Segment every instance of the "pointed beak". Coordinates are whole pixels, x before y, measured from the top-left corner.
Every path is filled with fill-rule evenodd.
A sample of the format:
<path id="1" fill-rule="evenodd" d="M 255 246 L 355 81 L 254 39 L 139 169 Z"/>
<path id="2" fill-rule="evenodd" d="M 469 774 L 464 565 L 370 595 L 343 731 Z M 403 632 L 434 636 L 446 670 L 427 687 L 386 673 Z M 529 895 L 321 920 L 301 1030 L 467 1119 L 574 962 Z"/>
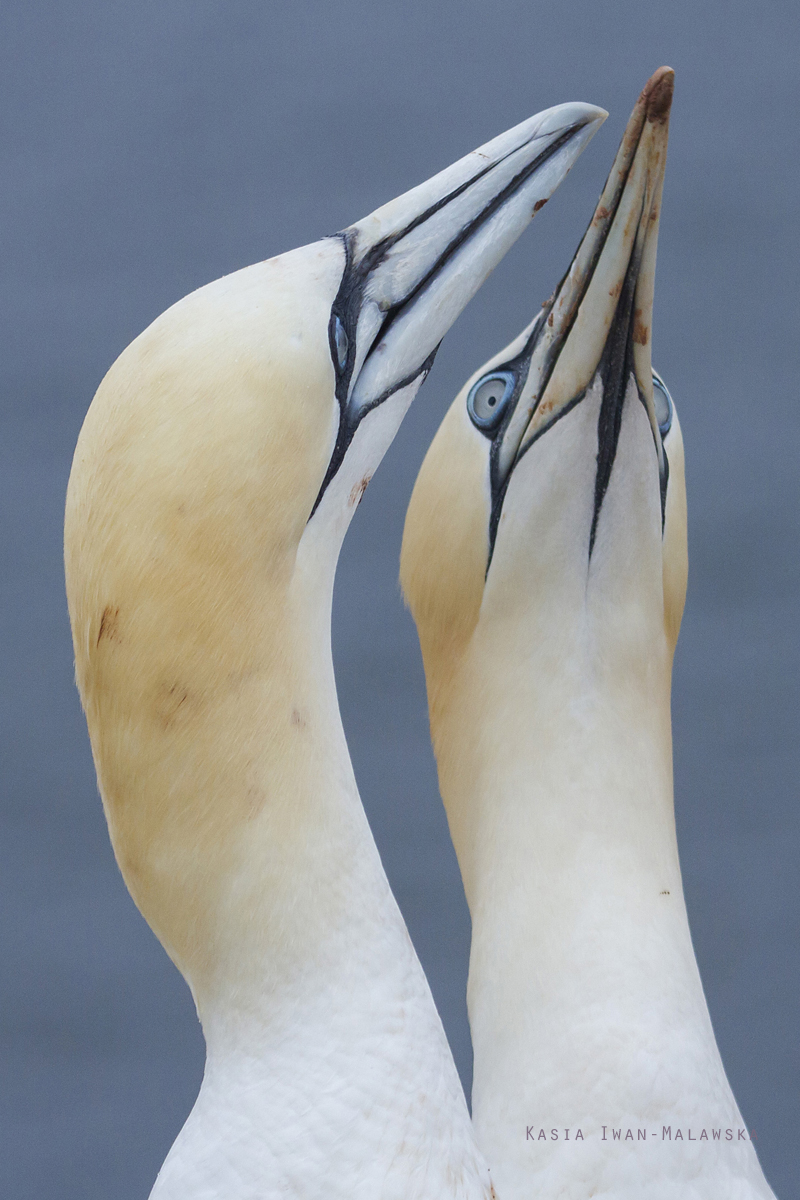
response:
<path id="1" fill-rule="evenodd" d="M 550 108 L 504 133 L 424 183 L 387 204 L 343 232 L 348 264 L 333 310 L 331 341 L 341 368 L 337 392 L 348 422 L 355 425 L 363 414 L 423 371 L 448 329 L 533 216 L 549 198 L 608 114 L 588 104 L 572 103 Z"/>
<path id="2" fill-rule="evenodd" d="M 546 203 L 607 115 L 604 110 L 580 102 L 549 108 L 485 144 L 434 177 L 382 207 L 341 233 L 347 264 L 332 308 L 329 329 L 330 350 L 336 373 L 335 391 L 341 413 L 336 444 L 312 513 L 338 471 L 363 417 L 402 389 L 409 404 L 430 369 L 441 340 L 473 295 L 537 212 Z"/>
<path id="3" fill-rule="evenodd" d="M 511 417 L 503 433 L 496 464 L 499 488 L 503 488 L 516 462 L 537 438 L 584 396 L 599 371 L 604 375 L 604 394 L 615 394 L 620 407 L 632 373 L 653 427 L 659 463 L 663 467 L 663 453 L 654 403 L 650 345 L 657 238 L 674 78 L 673 70 L 663 66 L 649 79 L 631 115 L 610 174 L 590 224 L 566 276 L 531 328 L 524 352 L 531 363 Z"/>

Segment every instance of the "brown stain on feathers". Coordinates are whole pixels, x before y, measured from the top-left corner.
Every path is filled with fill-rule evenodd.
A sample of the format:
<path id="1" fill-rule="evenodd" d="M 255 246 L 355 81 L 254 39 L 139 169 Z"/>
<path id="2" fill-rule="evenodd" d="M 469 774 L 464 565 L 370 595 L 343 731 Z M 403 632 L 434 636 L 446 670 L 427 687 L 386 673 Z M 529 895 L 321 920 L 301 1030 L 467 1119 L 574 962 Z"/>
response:
<path id="1" fill-rule="evenodd" d="M 106 606 L 102 614 L 96 642 L 97 647 L 105 637 L 108 641 L 119 641 L 118 625 L 119 619 L 119 609 L 111 606 Z"/>
<path id="2" fill-rule="evenodd" d="M 352 489 L 349 498 L 349 503 L 350 507 L 354 507 L 358 505 L 363 497 L 363 495 L 371 480 L 371 474 L 366 474 Z"/>
<path id="3" fill-rule="evenodd" d="M 163 729 L 168 730 L 174 726 L 179 717 L 184 715 L 195 706 L 193 702 L 188 689 L 178 682 L 171 684 L 163 684 L 158 690 L 155 702 L 155 710 L 157 718 Z"/>
<path id="4" fill-rule="evenodd" d="M 291 724 L 295 727 L 301 730 L 306 729 L 308 723 L 306 718 L 300 710 L 296 707 L 293 707 L 291 715 Z"/>

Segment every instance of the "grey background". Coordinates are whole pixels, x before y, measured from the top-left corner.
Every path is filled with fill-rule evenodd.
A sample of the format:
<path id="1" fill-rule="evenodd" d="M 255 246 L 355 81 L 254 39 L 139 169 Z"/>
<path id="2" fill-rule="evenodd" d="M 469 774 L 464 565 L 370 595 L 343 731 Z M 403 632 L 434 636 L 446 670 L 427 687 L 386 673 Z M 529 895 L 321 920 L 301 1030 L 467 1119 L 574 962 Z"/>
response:
<path id="1" fill-rule="evenodd" d="M 102 375 L 123 347 L 164 308 L 195 287 L 248 263 L 335 231 L 542 107 L 574 98 L 600 103 L 612 114 L 567 181 L 450 333 L 428 382 L 364 500 L 345 545 L 337 581 L 334 639 L 342 711 L 364 799 L 384 860 L 439 1003 L 462 1075 L 469 1080 L 470 1054 L 464 1002 L 469 923 L 436 789 L 417 640 L 396 588 L 397 562 L 405 506 L 424 449 L 464 377 L 520 330 L 563 272 L 590 215 L 632 104 L 650 72 L 664 61 L 677 68 L 677 86 L 660 242 L 654 356 L 679 405 L 688 451 L 691 583 L 674 683 L 677 818 L 687 896 L 697 952 L 724 1061 L 769 1179 L 783 1200 L 798 1196 L 798 860 L 798 607 L 797 132 L 798 5 L 792 3 L 472 2 L 138 0 L 54 3 L 31 0 L 0 9 L 2 431 L 0 441 L 2 815 L 0 832 L 0 1196 L 22 1200 L 144 1198 L 192 1102 L 202 1074 L 202 1042 L 188 991 L 132 905 L 110 853 L 76 692 L 61 573 L 61 510 L 72 451 L 85 410 Z"/>

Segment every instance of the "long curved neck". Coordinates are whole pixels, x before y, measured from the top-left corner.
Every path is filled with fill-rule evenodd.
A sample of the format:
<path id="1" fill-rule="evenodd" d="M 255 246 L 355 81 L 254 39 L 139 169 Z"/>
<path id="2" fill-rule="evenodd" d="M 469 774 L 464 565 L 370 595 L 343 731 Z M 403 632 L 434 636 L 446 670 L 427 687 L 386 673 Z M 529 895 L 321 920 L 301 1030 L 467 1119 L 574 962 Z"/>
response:
<path id="1" fill-rule="evenodd" d="M 513 662 L 497 642 L 477 631 L 434 729 L 443 791 L 473 919 L 468 1002 L 474 1049 L 473 1115 L 479 1142 L 504 1200 L 529 1200 L 539 1186 L 575 1199 L 607 1188 L 619 1197 L 663 1196 L 663 1179 L 693 1179 L 692 1148 L 661 1141 L 665 1125 L 697 1138 L 702 1128 L 744 1127 L 719 1059 L 691 944 L 683 896 L 674 826 L 669 702 L 670 658 L 665 641 L 627 671 L 610 670 L 585 629 L 569 643 L 554 637 L 540 640 L 533 661 L 522 652 Z M 751 1147 L 739 1141 L 713 1169 L 764 1184 Z M 614 1128 L 639 1139 L 647 1129 L 647 1142 L 608 1147 Z"/>
<path id="2" fill-rule="evenodd" d="M 120 606 L 95 645 L 83 688 L 101 787 L 118 860 L 135 899 L 191 985 L 207 1041 L 207 1067 L 198 1101 L 162 1168 L 152 1196 L 165 1200 L 235 1200 L 282 1195 L 347 1197 L 389 1194 L 485 1198 L 489 1181 L 475 1146 L 464 1099 L 429 989 L 385 877 L 359 798 L 339 715 L 329 643 L 333 563 L 320 558 L 320 546 L 303 542 L 282 594 L 262 595 L 260 580 L 228 577 L 224 594 L 237 600 L 229 610 L 198 604 L 198 622 L 178 620 L 161 647 L 139 624 L 149 613 L 147 599 Z M 211 622 L 197 646 L 201 622 Z"/>

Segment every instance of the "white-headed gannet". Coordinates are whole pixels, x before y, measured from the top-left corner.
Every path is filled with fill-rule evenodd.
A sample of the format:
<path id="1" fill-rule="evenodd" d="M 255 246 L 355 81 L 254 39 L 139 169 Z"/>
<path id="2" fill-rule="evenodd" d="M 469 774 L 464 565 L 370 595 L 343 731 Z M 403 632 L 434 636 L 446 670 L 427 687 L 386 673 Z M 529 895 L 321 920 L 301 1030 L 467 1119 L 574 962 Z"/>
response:
<path id="1" fill-rule="evenodd" d="M 670 700 L 672 659 L 685 599 L 687 564 L 684 465 L 680 427 L 666 388 L 652 371 L 650 338 L 657 235 L 674 73 L 663 67 L 650 79 L 634 109 L 605 189 L 572 265 L 554 295 L 520 337 L 473 376 L 452 405 L 425 459 L 409 506 L 400 575 L 421 639 L 440 782 L 473 922 L 468 1001 L 475 1056 L 473 1110 L 476 1133 L 501 1199 L 752 1200 L 771 1196 L 726 1078 L 713 1033 L 688 929 L 674 828 Z"/>
<path id="2" fill-rule="evenodd" d="M 359 1200 L 485 1198 L 490 1187 L 435 1006 L 385 876 L 360 802 L 340 720 L 329 645 L 332 589 L 340 544 L 359 499 L 431 365 L 440 340 L 478 287 L 564 176 L 606 114 L 592 106 L 569 103 L 532 117 L 338 235 L 235 273 L 196 291 L 163 314 L 122 353 L 97 392 L 79 438 L 66 501 L 66 576 L 78 681 L 114 851 L 135 902 L 191 986 L 208 1047 L 200 1094 L 154 1185 L 157 1200 L 265 1200 L 282 1197 Z"/>

